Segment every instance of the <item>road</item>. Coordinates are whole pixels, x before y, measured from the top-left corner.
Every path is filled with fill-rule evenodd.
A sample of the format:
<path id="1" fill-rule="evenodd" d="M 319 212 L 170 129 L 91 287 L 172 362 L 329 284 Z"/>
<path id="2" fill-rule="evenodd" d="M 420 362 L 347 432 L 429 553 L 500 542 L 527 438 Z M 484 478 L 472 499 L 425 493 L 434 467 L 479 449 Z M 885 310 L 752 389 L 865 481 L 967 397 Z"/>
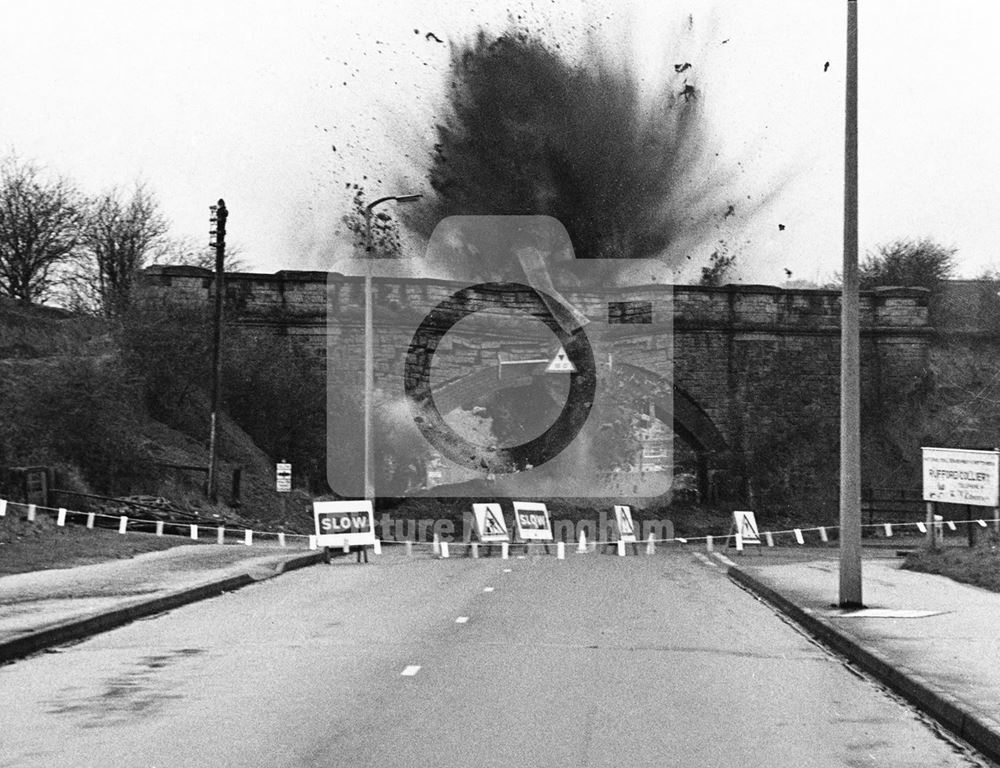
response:
<path id="1" fill-rule="evenodd" d="M 715 569 L 683 551 L 648 557 L 568 554 L 563 562 L 551 557 L 434 560 L 387 555 L 366 566 L 343 560 L 293 573 L 0 668 L 0 766 L 152 767 L 199 766 L 679 766 L 966 766 L 980 764 L 940 735 L 912 710 L 844 666 Z"/>

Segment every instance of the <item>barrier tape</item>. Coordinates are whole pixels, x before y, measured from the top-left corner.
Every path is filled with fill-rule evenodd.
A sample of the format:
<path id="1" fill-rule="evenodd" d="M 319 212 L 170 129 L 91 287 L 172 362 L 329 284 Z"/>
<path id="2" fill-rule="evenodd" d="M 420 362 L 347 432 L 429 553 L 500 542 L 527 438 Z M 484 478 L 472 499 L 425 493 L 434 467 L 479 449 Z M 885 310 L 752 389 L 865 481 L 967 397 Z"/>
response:
<path id="1" fill-rule="evenodd" d="M 64 526 L 70 516 L 85 516 L 87 529 L 94 528 L 96 518 L 118 522 L 118 532 L 124 535 L 130 525 L 149 524 L 155 525 L 156 536 L 185 534 L 166 534 L 167 525 L 175 529 L 188 528 L 188 537 L 193 540 L 199 540 L 199 525 L 183 521 L 157 520 L 49 507 L 0 499 L 0 518 L 19 507 L 25 509 L 27 522 L 34 522 L 39 512 L 55 514 L 57 526 Z M 378 551 L 384 546 L 404 546 L 408 555 L 412 553 L 414 547 L 431 547 L 434 554 L 444 557 L 450 557 L 449 546 L 465 548 L 478 554 L 479 546 L 501 546 L 505 557 L 511 545 L 529 549 L 540 547 L 559 549 L 560 541 L 468 542 L 444 542 L 435 535 L 435 541 L 413 541 L 379 540 Z M 227 533 L 244 545 L 251 546 L 265 537 L 275 538 L 280 547 L 287 547 L 289 539 L 294 539 L 311 548 L 315 547 L 315 535 L 262 530 L 228 528 L 201 524 L 205 527 L 216 527 L 216 542 L 224 544 Z M 648 538 L 635 541 L 635 545 L 646 543 L 648 552 L 658 544 L 673 543 L 683 545 L 704 541 L 706 549 L 711 552 L 721 541 L 727 546 L 739 537 L 738 533 L 686 537 L 654 538 L 651 534 Z M 761 532 L 768 548 L 775 546 L 775 537 L 792 536 L 798 545 L 805 545 L 805 534 L 816 532 L 821 542 L 829 543 L 829 531 L 839 531 L 840 527 L 828 525 Z M 885 537 L 892 537 L 895 529 L 915 528 L 921 534 L 928 533 L 925 521 L 861 524 L 861 529 L 881 529 Z M 600 547 L 615 546 L 621 553 L 624 543 L 619 539 L 587 541 L 582 535 L 577 552 L 591 552 Z M 950 531 L 957 531 L 957 526 L 975 524 L 982 528 L 989 528 L 989 523 L 983 518 L 937 521 L 937 525 L 946 525 Z"/>
<path id="2" fill-rule="evenodd" d="M 27 522 L 36 522 L 39 513 L 50 513 L 54 515 L 57 526 L 62 527 L 74 516 L 85 518 L 87 529 L 94 529 L 96 520 L 117 521 L 117 530 L 119 534 L 125 534 L 129 528 L 134 529 L 138 524 L 155 525 L 155 535 L 186 536 L 193 540 L 199 539 L 199 527 L 216 527 L 216 541 L 223 544 L 228 534 L 230 541 L 236 539 L 249 546 L 265 537 L 276 539 L 279 546 L 286 547 L 289 539 L 300 540 L 307 544 L 310 535 L 273 531 L 229 528 L 219 525 L 212 526 L 209 522 L 198 524 L 192 524 L 187 521 L 155 520 L 154 519 L 81 511 L 64 508 L 55 508 L 0 499 L 0 517 L 15 513 L 18 508 L 25 509 Z M 184 530 L 186 533 L 166 533 L 167 525 L 178 531 Z"/>

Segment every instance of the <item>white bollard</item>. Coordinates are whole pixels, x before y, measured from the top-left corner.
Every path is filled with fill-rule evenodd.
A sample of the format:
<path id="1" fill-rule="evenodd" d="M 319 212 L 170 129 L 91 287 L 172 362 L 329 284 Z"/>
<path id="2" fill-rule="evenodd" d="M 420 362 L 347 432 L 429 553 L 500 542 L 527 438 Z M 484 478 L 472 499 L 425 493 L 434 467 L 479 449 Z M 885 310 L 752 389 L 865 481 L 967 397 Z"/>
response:
<path id="1" fill-rule="evenodd" d="M 27 511 L 27 522 L 34 522 L 36 518 L 36 504 L 29 504 Z"/>
<path id="2" fill-rule="evenodd" d="M 825 543 L 829 541 L 828 535 L 825 527 L 819 527 L 818 529 L 821 541 Z"/>
<path id="3" fill-rule="evenodd" d="M 984 519 L 978 519 L 977 522 L 980 527 L 986 528 L 987 524 Z"/>
<path id="4" fill-rule="evenodd" d="M 67 510 L 64 508 L 59 508 L 58 510 L 57 519 L 56 523 L 58 527 L 63 527 L 65 526 Z"/>
<path id="5" fill-rule="evenodd" d="M 285 547 L 286 545 L 285 533 L 278 533 L 278 542 L 280 547 Z"/>
<path id="6" fill-rule="evenodd" d="M 738 530 L 735 534 L 735 544 L 737 552 L 742 552 L 744 549 L 743 536 Z"/>
<path id="7" fill-rule="evenodd" d="M 951 520 L 946 520 L 945 523 L 949 529 L 949 530 L 954 531 L 953 532 L 957 530 L 955 522 Z"/>
<path id="8" fill-rule="evenodd" d="M 315 550 L 318 548 L 316 535 L 308 535 L 308 546 L 310 550 Z"/>
<path id="9" fill-rule="evenodd" d="M 654 555 L 656 550 L 655 541 L 652 533 L 650 533 L 647 540 L 646 551 L 646 555 Z"/>
<path id="10" fill-rule="evenodd" d="M 626 553 L 625 550 L 625 543 L 623 539 L 618 539 L 617 544 L 617 556 L 624 557 Z"/>
<path id="11" fill-rule="evenodd" d="M 556 556 L 559 561 L 565 559 L 565 544 L 562 540 L 556 543 Z"/>
<path id="12" fill-rule="evenodd" d="M 381 541 L 379 539 L 375 539 L 373 549 L 374 555 L 382 555 Z"/>
<path id="13" fill-rule="evenodd" d="M 119 521 L 118 534 L 124 534 L 126 533 L 128 518 L 125 516 L 121 516 Z"/>
<path id="14" fill-rule="evenodd" d="M 706 551 L 710 552 L 714 551 L 714 541 L 713 536 L 709 535 L 706 538 Z"/>
<path id="15" fill-rule="evenodd" d="M 796 540 L 798 544 L 803 545 L 804 543 L 803 535 L 801 529 L 795 528 L 794 533 Z"/>
<path id="16" fill-rule="evenodd" d="M 9 503 L 4 499 L 0 499 L 0 517 L 6 516 L 7 504 Z"/>
<path id="17" fill-rule="evenodd" d="M 252 546 L 253 542 L 253 533 L 251 529 L 246 529 L 244 536 L 244 544 L 247 546 Z"/>
<path id="18" fill-rule="evenodd" d="M 473 559 L 479 559 L 479 548 L 478 543 L 472 542 L 470 545 L 470 554 Z"/>
<path id="19" fill-rule="evenodd" d="M 448 542 L 444 541 L 439 542 L 440 557 L 443 559 L 449 558 L 449 547 Z"/>
<path id="20" fill-rule="evenodd" d="M 433 555 L 440 556 L 441 552 L 441 543 L 439 537 L 439 535 L 435 533 L 433 536 L 432 547 L 432 551 Z"/>
<path id="21" fill-rule="evenodd" d="M 408 557 L 412 556 L 413 552 L 413 542 L 408 540 L 405 543 L 405 553 Z"/>
<path id="22" fill-rule="evenodd" d="M 577 548 L 577 553 L 586 553 L 587 549 L 586 534 L 584 530 L 581 530 L 579 536 Z"/>
<path id="23" fill-rule="evenodd" d="M 885 537 L 893 537 L 893 532 L 892 527 L 890 523 L 885 523 L 883 527 L 884 527 Z"/>
<path id="24" fill-rule="evenodd" d="M 160 520 L 156 522 L 156 529 L 155 536 L 163 536 L 164 530 L 164 521 Z"/>
<path id="25" fill-rule="evenodd" d="M 350 552 L 350 547 L 348 543 L 345 538 L 345 540 L 342 545 L 342 550 L 345 554 Z"/>
<path id="26" fill-rule="evenodd" d="M 767 546 L 772 547 L 774 546 L 774 541 L 772 533 L 768 531 L 764 533 L 765 538 Z"/>
<path id="27" fill-rule="evenodd" d="M 198 540 L 198 526 L 194 524 L 190 524 L 190 531 L 189 535 L 192 540 Z"/>
<path id="28" fill-rule="evenodd" d="M 501 559 L 505 560 L 509 559 L 509 542 L 501 542 Z"/>
<path id="29" fill-rule="evenodd" d="M 95 513 L 91 512 L 92 513 L 88 513 L 87 518 L 86 527 L 93 530 L 95 522 Z"/>
<path id="30" fill-rule="evenodd" d="M 225 529 L 222 525 L 217 528 L 217 544 L 224 544 L 225 533 Z"/>

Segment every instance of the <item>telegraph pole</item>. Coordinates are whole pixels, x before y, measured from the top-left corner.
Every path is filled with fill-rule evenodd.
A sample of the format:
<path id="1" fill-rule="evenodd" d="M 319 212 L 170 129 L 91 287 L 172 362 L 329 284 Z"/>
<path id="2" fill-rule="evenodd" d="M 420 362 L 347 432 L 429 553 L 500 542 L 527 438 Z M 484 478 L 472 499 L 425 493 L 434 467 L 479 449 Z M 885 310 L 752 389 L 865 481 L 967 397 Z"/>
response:
<path id="1" fill-rule="evenodd" d="M 860 343 L 858 259 L 858 42 L 857 0 L 847 0 L 847 35 L 845 121 L 845 159 L 841 349 L 840 492 L 840 548 L 839 603 L 840 607 L 858 607 L 862 605 L 861 520 L 860 497 L 861 486 L 860 415 Z"/>
<path id="2" fill-rule="evenodd" d="M 214 247 L 216 257 L 213 323 L 213 374 L 212 385 L 207 490 L 209 498 L 213 503 L 218 500 L 217 443 L 217 428 L 219 404 L 221 398 L 222 356 L 221 352 L 223 316 L 225 240 L 228 211 L 223 200 L 219 199 L 217 205 L 209 206 L 212 213 L 210 221 L 214 226 L 209 235 L 215 235 L 215 240 L 210 243 L 210 247 Z"/>

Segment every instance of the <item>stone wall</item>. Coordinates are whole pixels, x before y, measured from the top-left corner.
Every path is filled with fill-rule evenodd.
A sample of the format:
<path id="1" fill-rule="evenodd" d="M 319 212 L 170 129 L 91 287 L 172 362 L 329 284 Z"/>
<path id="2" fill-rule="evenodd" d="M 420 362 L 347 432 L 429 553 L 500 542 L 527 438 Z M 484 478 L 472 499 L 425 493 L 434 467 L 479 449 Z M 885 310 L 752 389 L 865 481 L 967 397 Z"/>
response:
<path id="1" fill-rule="evenodd" d="M 716 461 L 741 474 L 795 465 L 781 482 L 792 488 L 836 464 L 839 409 L 840 293 L 826 290 L 785 290 L 769 286 L 740 285 L 717 288 L 686 286 L 653 286 L 567 294 L 567 298 L 592 321 L 587 330 L 599 364 L 609 356 L 650 371 L 679 388 L 711 418 L 730 450 Z M 283 271 L 272 275 L 238 274 L 226 276 L 226 300 L 228 321 L 283 335 L 357 386 L 362 377 L 363 278 L 314 272 Z M 861 294 L 863 399 L 867 413 L 877 413 L 883 403 L 916 384 L 923 375 L 932 334 L 926 289 L 888 288 Z M 470 371 L 496 365 L 496 360 L 550 355 L 554 338 L 541 324 L 514 320 L 533 303 L 530 297 L 511 291 L 466 321 L 470 333 L 445 336 L 439 349 L 440 367 L 435 385 L 458 381 Z M 377 381 L 398 380 L 414 329 L 430 308 L 464 286 L 458 283 L 428 279 L 374 278 Z M 144 271 L 143 298 L 151 303 L 209 306 L 213 290 L 212 273 L 195 268 L 157 267 Z M 502 334 L 492 330 L 500 313 L 508 315 Z M 807 462 L 795 453 L 808 452 Z"/>

